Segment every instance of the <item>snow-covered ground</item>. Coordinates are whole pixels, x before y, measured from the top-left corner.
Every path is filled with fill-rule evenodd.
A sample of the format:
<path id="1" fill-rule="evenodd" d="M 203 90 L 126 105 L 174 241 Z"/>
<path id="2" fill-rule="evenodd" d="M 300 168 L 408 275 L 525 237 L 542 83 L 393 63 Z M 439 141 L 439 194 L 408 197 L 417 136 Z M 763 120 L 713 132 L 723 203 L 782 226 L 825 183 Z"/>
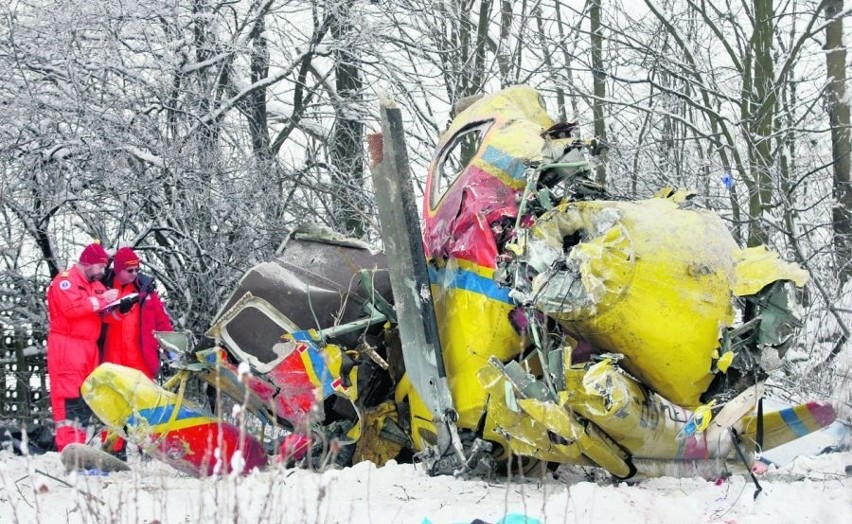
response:
<path id="1" fill-rule="evenodd" d="M 221 523 L 433 523 L 468 523 L 478 518 L 490 523 L 623 523 L 645 522 L 662 523 L 852 523 L 852 452 L 799 457 L 780 467 L 772 467 L 759 478 L 764 491 L 755 499 L 755 488 L 747 475 L 735 475 L 720 481 L 666 478 L 646 480 L 634 485 L 591 482 L 575 474 L 495 481 L 463 480 L 450 477 L 430 478 L 414 465 L 392 463 L 379 469 L 370 463 L 324 473 L 278 468 L 241 477 L 192 479 L 158 462 L 130 456 L 131 471 L 99 476 L 65 472 L 56 453 L 23 458 L 2 450 L 0 460 L 0 524 L 11 523 Z"/>

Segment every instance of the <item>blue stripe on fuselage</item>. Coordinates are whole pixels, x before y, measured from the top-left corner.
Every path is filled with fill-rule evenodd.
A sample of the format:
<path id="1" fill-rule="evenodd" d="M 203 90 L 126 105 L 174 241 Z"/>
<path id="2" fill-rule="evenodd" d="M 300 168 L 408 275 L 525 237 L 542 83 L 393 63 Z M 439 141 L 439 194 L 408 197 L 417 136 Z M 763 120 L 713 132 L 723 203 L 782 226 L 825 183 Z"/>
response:
<path id="1" fill-rule="evenodd" d="M 790 429 L 799 437 L 805 436 L 811 432 L 808 429 L 798 416 L 793 408 L 789 408 L 778 411 L 780 415 L 787 424 Z"/>
<path id="2" fill-rule="evenodd" d="M 462 269 L 454 269 L 451 274 L 445 269 L 436 269 L 430 266 L 429 269 L 429 278 L 431 283 L 448 289 L 460 289 L 486 296 L 490 299 L 514 305 L 515 301 L 509 297 L 509 288 L 503 287 L 493 280 L 489 278 L 481 276 L 471 271 Z"/>
<path id="3" fill-rule="evenodd" d="M 296 341 L 306 343 L 308 356 L 315 374 L 320 382 L 323 390 L 323 397 L 324 399 L 334 393 L 332 385 L 333 379 L 324 359 L 310 331 L 305 330 L 290 333 L 291 337 Z"/>
<path id="4" fill-rule="evenodd" d="M 169 422 L 174 411 L 175 405 L 170 403 L 169 405 L 143 409 L 139 410 L 131 415 L 126 424 L 129 426 L 139 425 L 140 419 L 144 419 L 148 425 L 157 425 Z M 195 411 L 182 406 L 179 411 L 175 420 L 182 420 L 201 416 L 201 414 Z"/>
<path id="5" fill-rule="evenodd" d="M 332 386 L 332 377 L 324 359 L 317 348 L 312 345 L 310 345 L 307 350 L 309 358 L 313 367 L 315 374 L 320 382 L 323 392 L 323 399 L 327 398 L 335 392 Z"/>
<path id="6" fill-rule="evenodd" d="M 483 153 L 481 157 L 482 161 L 487 163 L 501 170 L 513 178 L 519 180 L 525 180 L 526 167 L 521 160 L 506 153 L 501 150 L 489 145 Z"/>

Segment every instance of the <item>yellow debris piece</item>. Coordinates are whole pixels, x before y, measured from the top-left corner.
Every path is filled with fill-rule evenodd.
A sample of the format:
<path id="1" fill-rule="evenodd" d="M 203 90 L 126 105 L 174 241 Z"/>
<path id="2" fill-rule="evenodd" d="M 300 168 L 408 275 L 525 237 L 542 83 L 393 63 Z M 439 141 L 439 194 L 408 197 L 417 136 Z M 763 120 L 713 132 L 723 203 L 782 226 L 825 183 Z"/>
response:
<path id="1" fill-rule="evenodd" d="M 390 460 L 398 456 L 402 448 L 402 444 L 382 437 L 381 431 L 387 423 L 396 423 L 398 419 L 395 402 L 387 401 L 361 414 L 363 422 L 361 425 L 360 438 L 354 435 L 346 435 L 351 439 L 357 441 L 353 459 L 354 464 L 368 459 L 378 466 L 382 466 Z"/>
<path id="2" fill-rule="evenodd" d="M 733 351 L 728 351 L 720 357 L 716 363 L 717 369 L 723 373 L 726 373 L 733 361 L 735 354 Z"/>
<path id="3" fill-rule="evenodd" d="M 702 432 L 707 429 L 713 417 L 712 409 L 715 404 L 715 400 L 709 403 L 696 408 L 693 414 L 693 418 L 696 432 Z"/>
<path id="4" fill-rule="evenodd" d="M 765 245 L 740 250 L 735 254 L 736 260 L 736 273 L 733 291 L 735 295 L 740 296 L 752 295 L 757 293 L 765 286 L 775 281 L 782 280 L 788 280 L 793 282 L 801 288 L 809 279 L 808 272 L 800 268 L 795 264 L 781 260 L 777 252 L 769 251 Z"/>

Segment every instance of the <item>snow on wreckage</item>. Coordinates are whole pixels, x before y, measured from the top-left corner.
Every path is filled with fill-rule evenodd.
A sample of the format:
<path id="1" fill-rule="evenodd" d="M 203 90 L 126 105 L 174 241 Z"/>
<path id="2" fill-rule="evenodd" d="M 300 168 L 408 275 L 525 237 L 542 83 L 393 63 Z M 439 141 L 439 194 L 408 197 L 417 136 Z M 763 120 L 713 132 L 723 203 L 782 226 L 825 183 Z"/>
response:
<path id="1" fill-rule="evenodd" d="M 162 388 L 126 368 L 104 364 L 87 379 L 82 394 L 104 424 L 158 458 L 196 476 L 265 466 L 271 452 L 283 459 L 312 464 L 417 460 L 432 474 L 494 475 L 516 455 L 529 467 L 541 462 L 602 467 L 617 478 L 669 475 L 716 477 L 730 463 L 746 463 L 755 449 L 768 450 L 830 424 L 836 416 L 830 404 L 812 402 L 769 413 L 762 413 L 763 382 L 778 366 L 796 330 L 794 289 L 805 284 L 807 274 L 764 247 L 740 249 L 716 213 L 695 206 L 688 192 L 663 189 L 653 199 L 617 201 L 591 180 L 587 154 L 596 144 L 580 141 L 575 124 L 553 122 L 534 89 L 520 85 L 479 99 L 459 114 L 441 139 L 429 169 L 421 233 L 411 190 L 399 110 L 384 103 L 382 134 L 371 137 L 370 148 L 386 253 L 377 253 L 356 241 L 305 229 L 295 232 L 274 259 L 250 269 L 205 334 L 217 343 L 209 348 L 195 348 L 190 333 L 159 335 L 180 373 Z M 194 373 L 271 426 L 286 427 L 287 435 L 270 446 L 264 432 L 219 421 L 184 397 L 182 384 Z"/>

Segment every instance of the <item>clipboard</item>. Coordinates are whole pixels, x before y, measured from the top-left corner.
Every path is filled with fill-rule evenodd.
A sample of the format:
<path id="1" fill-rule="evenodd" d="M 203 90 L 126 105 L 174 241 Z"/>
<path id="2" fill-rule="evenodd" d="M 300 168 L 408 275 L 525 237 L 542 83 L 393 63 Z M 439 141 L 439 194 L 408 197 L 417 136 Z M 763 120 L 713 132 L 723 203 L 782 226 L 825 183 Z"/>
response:
<path id="1" fill-rule="evenodd" d="M 107 313 L 112 311 L 117 308 L 124 299 L 135 297 L 139 297 L 139 293 L 134 292 L 119 298 L 107 304 L 97 311 L 103 313 Z"/>

